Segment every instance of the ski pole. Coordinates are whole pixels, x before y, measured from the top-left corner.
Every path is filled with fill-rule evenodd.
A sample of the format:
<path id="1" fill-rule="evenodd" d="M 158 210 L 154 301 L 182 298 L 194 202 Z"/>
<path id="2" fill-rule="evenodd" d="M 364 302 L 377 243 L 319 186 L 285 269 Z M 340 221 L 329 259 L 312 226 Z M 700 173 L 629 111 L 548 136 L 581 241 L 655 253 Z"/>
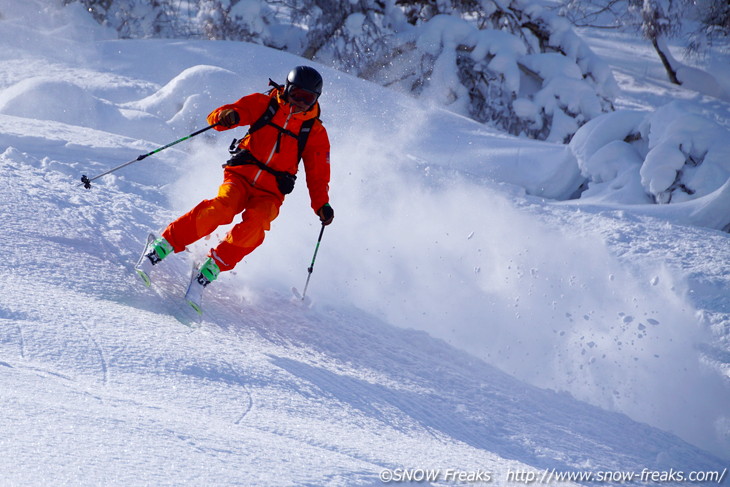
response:
<path id="1" fill-rule="evenodd" d="M 206 131 L 220 124 L 217 123 L 208 126 L 170 143 L 145 154 L 143 154 L 132 160 L 107 171 L 90 178 L 85 175 L 82 175 L 81 179 L 83 186 L 87 189 L 91 189 L 91 182 L 101 177 L 116 171 L 136 162 L 140 161 L 167 148 L 189 139 Z"/>
<path id="2" fill-rule="evenodd" d="M 322 225 L 317 242 L 311 264 L 308 269 L 308 275 L 302 295 L 301 301 L 304 301 L 310 280 L 313 270 L 318 251 L 322 238 L 325 227 L 323 223 Z"/>

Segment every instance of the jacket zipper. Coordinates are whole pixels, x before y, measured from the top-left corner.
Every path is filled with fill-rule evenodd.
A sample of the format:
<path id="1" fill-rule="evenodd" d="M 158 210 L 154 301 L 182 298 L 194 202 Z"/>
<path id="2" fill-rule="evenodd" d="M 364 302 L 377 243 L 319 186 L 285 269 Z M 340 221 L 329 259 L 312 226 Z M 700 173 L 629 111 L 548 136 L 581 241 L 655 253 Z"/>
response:
<path id="1" fill-rule="evenodd" d="M 272 159 L 275 153 L 277 145 L 276 140 L 267 159 L 264 163 L 267 167 Z M 282 128 L 286 129 L 293 113 L 290 111 L 288 114 L 284 124 Z M 252 183 L 254 186 L 257 182 L 263 170 L 259 169 L 254 178 Z"/>

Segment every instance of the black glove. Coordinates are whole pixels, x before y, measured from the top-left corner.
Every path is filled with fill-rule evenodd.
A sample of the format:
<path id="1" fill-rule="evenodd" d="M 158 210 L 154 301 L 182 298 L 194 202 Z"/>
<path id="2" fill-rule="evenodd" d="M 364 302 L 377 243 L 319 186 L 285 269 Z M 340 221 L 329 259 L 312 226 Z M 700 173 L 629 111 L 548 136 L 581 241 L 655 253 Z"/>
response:
<path id="1" fill-rule="evenodd" d="M 320 218 L 323 225 L 327 225 L 331 224 L 334 218 L 334 211 L 328 202 L 320 208 L 317 212 L 317 214 Z"/>
<path id="2" fill-rule="evenodd" d="M 240 119 L 239 115 L 235 110 L 231 109 L 225 109 L 220 111 L 218 115 L 218 123 L 226 127 L 231 127 L 239 123 Z"/>

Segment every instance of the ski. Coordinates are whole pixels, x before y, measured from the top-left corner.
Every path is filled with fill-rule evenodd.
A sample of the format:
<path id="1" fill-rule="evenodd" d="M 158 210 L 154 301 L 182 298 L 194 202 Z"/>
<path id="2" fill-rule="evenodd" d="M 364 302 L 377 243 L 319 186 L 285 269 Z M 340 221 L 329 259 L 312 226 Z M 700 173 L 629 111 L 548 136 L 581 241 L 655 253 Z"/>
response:
<path id="1" fill-rule="evenodd" d="M 197 279 L 199 272 L 199 265 L 193 264 L 192 270 L 188 286 L 185 295 L 185 299 L 189 306 L 193 308 L 198 315 L 202 316 L 203 312 L 202 305 L 202 292 L 203 286 L 199 283 Z"/>
<path id="2" fill-rule="evenodd" d="M 134 268 L 135 272 L 146 286 L 158 296 L 160 307 L 187 327 L 194 329 L 199 327 L 202 314 L 202 308 L 199 299 L 193 303 L 185 295 L 185 304 L 180 302 L 184 284 L 177 278 L 169 273 L 170 269 L 162 273 L 152 282 L 151 273 L 153 265 L 147 256 L 152 249 L 154 243 L 158 237 L 153 233 L 149 233 L 146 240 L 145 246 Z M 197 274 L 196 266 L 194 266 L 191 281 Z M 191 307 L 195 310 L 195 315 L 191 311 Z"/>
<path id="3" fill-rule="evenodd" d="M 152 265 L 147 256 L 147 255 L 151 249 L 153 243 L 157 237 L 154 233 L 149 233 L 146 242 L 145 246 L 134 268 L 136 273 L 142 280 L 147 287 L 150 287 L 152 283 L 150 276 L 150 271 Z"/>

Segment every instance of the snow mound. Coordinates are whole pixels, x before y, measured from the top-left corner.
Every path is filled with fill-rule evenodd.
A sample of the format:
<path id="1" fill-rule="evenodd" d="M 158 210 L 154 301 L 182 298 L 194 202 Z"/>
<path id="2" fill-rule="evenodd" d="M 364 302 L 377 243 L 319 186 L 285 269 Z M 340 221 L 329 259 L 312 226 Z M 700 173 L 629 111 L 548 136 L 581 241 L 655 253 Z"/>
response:
<path id="1" fill-rule="evenodd" d="M 174 128 L 188 129 L 193 127 L 215 107 L 231 102 L 231 93 L 244 92 L 250 89 L 239 75 L 226 69 L 214 66 L 204 65 L 198 65 L 186 69 L 176 76 L 157 92 L 138 101 L 127 103 L 126 107 L 146 112 L 165 120 Z"/>
<path id="2" fill-rule="evenodd" d="M 83 123 L 92 128 L 98 127 L 104 120 L 118 122 L 122 117 L 118 109 L 110 103 L 97 98 L 85 92 L 82 88 L 67 81 L 58 81 L 39 77 L 24 80 L 0 92 L 0 113 L 28 118 L 34 118 L 50 120 L 73 124 Z"/>
<path id="3" fill-rule="evenodd" d="M 685 203 L 714 195 L 716 200 L 730 178 L 730 144 L 727 130 L 680 103 L 672 102 L 651 113 L 631 111 L 620 111 L 603 115 L 589 122 L 578 131 L 570 144 L 582 174 L 588 181 L 588 189 L 582 194 L 581 199 L 625 204 L 666 203 Z M 722 229 L 729 221 L 722 221 L 713 225 Z"/>
<path id="4" fill-rule="evenodd" d="M 681 202 L 707 195 L 721 187 L 730 178 L 730 142 L 728 142 L 728 131 L 708 119 L 684 109 L 677 103 L 672 103 L 659 109 L 644 121 L 641 132 L 649 140 L 649 148 L 641 173 L 643 187 L 660 203 Z"/>
<path id="5" fill-rule="evenodd" d="M 143 137 L 148 134 L 150 129 L 156 128 L 155 120 L 147 114 L 130 110 L 124 110 L 109 101 L 96 97 L 80 86 L 66 80 L 56 80 L 44 77 L 33 77 L 21 81 L 0 92 L 0 114 L 10 115 L 37 120 L 52 121 L 123 134 L 134 137 Z"/>

